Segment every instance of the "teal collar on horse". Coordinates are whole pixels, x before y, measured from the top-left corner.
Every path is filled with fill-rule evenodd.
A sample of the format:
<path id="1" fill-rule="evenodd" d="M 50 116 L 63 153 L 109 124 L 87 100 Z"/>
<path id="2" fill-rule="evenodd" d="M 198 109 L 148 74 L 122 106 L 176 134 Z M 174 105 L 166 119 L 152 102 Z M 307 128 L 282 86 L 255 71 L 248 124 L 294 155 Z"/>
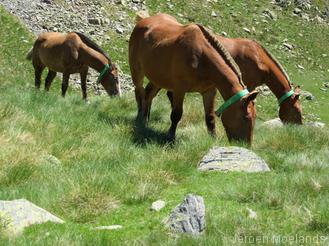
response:
<path id="1" fill-rule="evenodd" d="M 225 102 L 222 105 L 216 112 L 217 115 L 219 116 L 229 107 L 240 100 L 243 97 L 249 93 L 250 92 L 246 89 L 243 89 L 245 90 L 239 92 L 230 98 Z"/>
<path id="2" fill-rule="evenodd" d="M 109 70 L 110 69 L 110 65 L 108 64 L 106 64 L 100 73 L 100 74 L 97 80 L 97 84 L 99 84 L 101 80 L 102 80 Z"/>
<path id="3" fill-rule="evenodd" d="M 278 103 L 280 107 L 283 102 L 294 94 L 294 92 L 295 91 L 291 90 L 290 91 L 284 94 L 283 96 L 278 99 Z"/>

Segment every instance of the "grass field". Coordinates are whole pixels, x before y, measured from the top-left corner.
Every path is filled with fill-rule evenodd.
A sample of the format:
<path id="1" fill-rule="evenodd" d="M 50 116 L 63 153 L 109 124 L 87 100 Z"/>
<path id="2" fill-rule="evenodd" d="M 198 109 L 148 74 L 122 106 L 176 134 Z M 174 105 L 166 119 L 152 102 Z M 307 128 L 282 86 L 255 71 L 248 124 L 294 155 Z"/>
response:
<path id="1" fill-rule="evenodd" d="M 62 225 L 47 224 L 30 227 L 19 238 L 0 238 L 0 244 L 7 245 L 232 245 L 237 237 L 257 238 L 288 237 L 299 236 L 298 240 L 292 241 L 292 245 L 300 245 L 303 237 L 327 237 L 329 233 L 329 214 L 328 210 L 329 194 L 329 131 L 327 127 L 322 129 L 288 126 L 281 129 L 270 130 L 262 126 L 261 121 L 277 117 L 277 105 L 274 97 L 259 97 L 257 101 L 258 117 L 252 149 L 269 163 L 272 172 L 261 174 L 227 173 L 201 173 L 196 170 L 196 165 L 209 148 L 215 145 L 229 145 L 219 120 L 217 124 L 218 139 L 209 137 L 203 120 L 202 99 L 198 94 L 191 94 L 185 99 L 183 119 L 178 127 L 176 144 L 172 146 L 164 143 L 164 136 L 170 124 L 169 116 L 170 111 L 166 96 L 162 93 L 155 99 L 149 128 L 141 131 L 133 127 L 136 110 L 134 95 L 130 92 L 121 98 L 91 97 L 89 105 L 83 102 L 79 91 L 70 90 L 64 100 L 60 95 L 60 81 L 55 82 L 50 93 L 34 91 L 32 65 L 23 59 L 34 40 L 19 21 L 0 8 L 0 200 L 25 198 L 53 213 L 67 222 Z M 176 16 L 180 13 L 194 21 L 209 25 L 217 32 L 226 31 L 231 37 L 243 36 L 257 39 L 266 45 L 283 63 L 292 79 L 316 96 L 316 101 L 302 101 L 306 121 L 318 119 L 329 125 L 328 102 L 328 92 L 321 91 L 322 83 L 329 81 L 329 56 L 321 55 L 328 53 L 329 27 L 305 22 L 297 17 L 291 17 L 291 10 L 277 12 L 279 20 L 264 24 L 259 17 L 263 10 L 272 6 L 265 0 L 253 1 L 246 6 L 245 1 L 234 1 L 229 4 L 192 1 L 174 1 L 174 8 L 170 9 L 166 2 L 152 0 L 147 2 L 151 12 L 166 11 Z M 168 214 L 190 192 L 204 197 L 206 205 L 207 227 L 205 234 L 197 238 L 171 234 L 162 224 Z M 115 47 L 116 52 L 110 52 L 124 71 L 128 73 L 126 54 L 127 42 L 113 35 L 113 43 L 107 45 L 108 49 Z M 160 198 L 167 202 L 166 208 L 157 213 L 149 211 L 150 203 Z M 123 229 L 116 231 L 93 231 L 94 226 L 121 224 Z M 282 49 L 282 43 L 285 38 L 297 46 L 290 53 Z M 255 220 L 248 218 L 248 208 L 256 211 L 258 216 Z M 220 20 L 210 17 L 211 10 L 215 10 L 222 16 Z M 252 28 L 254 25 L 257 33 L 246 34 L 242 27 Z M 61 163 L 57 164 L 49 160 L 49 155 L 55 156 Z M 319 240 L 319 245 L 329 245 L 329 240 Z M 304 66 L 305 70 L 298 70 L 297 64 Z M 182 22 L 188 22 L 186 18 L 179 17 Z M 288 245 L 283 240 L 278 245 Z M 304 245 L 315 245 L 313 241 Z"/>

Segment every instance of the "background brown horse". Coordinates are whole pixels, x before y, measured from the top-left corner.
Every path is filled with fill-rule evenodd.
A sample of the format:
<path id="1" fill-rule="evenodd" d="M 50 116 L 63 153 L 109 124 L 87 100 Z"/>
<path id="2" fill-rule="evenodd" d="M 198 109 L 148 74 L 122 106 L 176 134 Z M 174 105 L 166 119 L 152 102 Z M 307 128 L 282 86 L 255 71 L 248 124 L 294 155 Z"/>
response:
<path id="1" fill-rule="evenodd" d="M 252 90 L 264 83 L 268 86 L 277 98 L 278 100 L 286 93 L 292 90 L 292 88 L 289 77 L 281 65 L 269 51 L 256 41 L 248 39 L 235 39 L 227 38 L 217 35 L 219 40 L 229 52 L 239 66 L 241 71 L 243 80 L 249 90 Z M 294 93 L 280 104 L 279 116 L 282 121 L 286 123 L 302 124 L 301 105 L 300 106 L 299 95 L 300 90 L 297 86 Z"/>
<path id="2" fill-rule="evenodd" d="M 49 90 L 51 84 L 55 77 L 57 72 L 63 73 L 62 88 L 62 96 L 64 97 L 67 90 L 70 74 L 80 73 L 81 81 L 81 87 L 84 99 L 87 99 L 87 93 L 86 80 L 89 67 L 90 67 L 101 73 L 99 80 L 109 95 L 120 95 L 120 87 L 117 69 L 108 56 L 100 47 L 83 34 L 75 32 L 72 32 L 67 34 L 59 33 L 44 33 L 39 36 L 35 42 L 33 48 L 27 55 L 27 59 L 32 60 L 33 65 L 35 72 L 35 87 L 39 90 L 41 82 L 41 76 L 44 69 L 48 67 L 49 71 L 45 81 L 45 90 Z"/>
<path id="3" fill-rule="evenodd" d="M 129 61 L 133 82 L 135 86 L 135 94 L 138 107 L 138 114 L 137 118 L 146 121 L 152 99 L 159 89 L 163 88 L 173 92 L 173 107 L 171 115 L 172 123 L 168 133 L 170 139 L 174 139 L 178 122 L 180 121 L 183 111 L 183 101 L 186 92 L 198 92 L 202 94 L 203 98 L 206 122 L 209 132 L 215 134 L 214 100 L 215 96 L 213 88 L 218 88 L 225 101 L 244 89 L 239 70 L 234 61 L 214 36 L 201 26 L 193 24 L 184 26 L 177 22 L 175 18 L 165 14 L 158 15 L 143 19 L 136 24 L 129 41 Z M 251 143 L 256 111 L 253 101 L 257 95 L 256 90 L 246 95 L 224 111 L 221 118 L 229 139 L 243 140 Z M 145 91 L 143 85 L 143 79 L 145 75 L 151 81 Z"/>

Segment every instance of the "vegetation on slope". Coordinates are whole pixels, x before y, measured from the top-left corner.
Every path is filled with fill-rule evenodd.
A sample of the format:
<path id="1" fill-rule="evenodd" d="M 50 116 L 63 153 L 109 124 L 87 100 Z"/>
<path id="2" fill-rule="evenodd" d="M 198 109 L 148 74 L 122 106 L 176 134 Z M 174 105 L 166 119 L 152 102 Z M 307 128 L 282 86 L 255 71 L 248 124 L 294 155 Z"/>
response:
<path id="1" fill-rule="evenodd" d="M 265 174 L 221 173 L 201 173 L 196 170 L 196 165 L 209 148 L 215 145 L 225 146 L 229 145 L 219 120 L 217 140 L 208 137 L 203 119 L 202 100 L 198 95 L 191 94 L 185 101 L 183 118 L 178 128 L 177 144 L 169 146 L 162 139 L 169 125 L 169 104 L 163 93 L 155 99 L 149 128 L 141 131 L 133 127 L 136 108 L 133 94 L 126 94 L 123 98 L 92 97 L 89 105 L 82 102 L 80 92 L 70 91 L 65 99 L 61 98 L 59 81 L 55 82 L 50 93 L 34 91 L 32 65 L 23 59 L 33 42 L 30 35 L 17 20 L 0 8 L 0 200 L 25 198 L 50 211 L 66 221 L 63 225 L 46 224 L 28 228 L 23 235 L 15 239 L 1 239 L 0 244 L 31 245 L 106 245 L 124 244 L 202 245 L 231 245 L 236 236 L 266 237 L 279 236 L 327 236 L 329 231 L 329 214 L 327 208 L 329 200 L 328 159 L 329 151 L 329 130 L 290 126 L 274 130 L 264 129 L 258 121 L 252 149 L 267 161 L 273 171 Z M 318 89 L 328 76 L 328 57 L 323 57 L 329 40 L 328 27 L 306 23 L 282 11 L 277 22 L 255 24 L 257 30 L 269 29 L 267 33 L 246 34 L 241 28 L 252 26 L 264 8 L 268 8 L 268 2 L 262 0 L 244 5 L 244 1 L 234 1 L 229 4 L 215 4 L 207 2 L 200 4 L 196 1 L 178 1 L 171 10 L 163 1 L 149 1 L 149 7 L 154 13 L 161 10 L 179 16 L 178 13 L 210 26 L 217 32 L 225 31 L 231 36 L 250 36 L 266 44 L 287 68 L 291 77 L 316 96 L 315 102 L 303 101 L 304 111 L 308 119 L 319 116 L 328 124 L 329 118 L 325 104 L 329 96 Z M 181 201 L 188 192 L 204 196 L 207 213 L 207 232 L 199 238 L 175 237 L 161 224 L 172 208 Z M 277 107 L 274 97 L 257 99 L 259 119 L 276 117 Z M 116 47 L 115 57 L 125 64 L 127 42 L 113 36 L 113 41 L 108 47 Z M 120 224 L 125 227 L 120 231 L 102 232 L 91 230 L 94 226 Z M 149 211 L 150 203 L 157 199 L 168 201 L 166 208 L 158 213 Z M 290 54 L 280 49 L 281 41 L 286 38 L 296 45 L 296 54 Z M 218 20 L 209 17 L 210 8 L 218 11 L 223 17 Z M 248 218 L 247 207 L 257 212 L 258 218 L 254 220 Z M 295 64 L 302 64 L 306 70 L 299 71 Z M 61 163 L 53 162 L 50 155 L 57 157 Z M 307 57 L 311 58 L 315 62 L 307 62 Z M 232 16 L 231 12 L 238 13 L 238 17 Z M 129 68 L 123 65 L 123 69 L 127 72 Z M 184 23 L 188 20 L 179 17 Z"/>

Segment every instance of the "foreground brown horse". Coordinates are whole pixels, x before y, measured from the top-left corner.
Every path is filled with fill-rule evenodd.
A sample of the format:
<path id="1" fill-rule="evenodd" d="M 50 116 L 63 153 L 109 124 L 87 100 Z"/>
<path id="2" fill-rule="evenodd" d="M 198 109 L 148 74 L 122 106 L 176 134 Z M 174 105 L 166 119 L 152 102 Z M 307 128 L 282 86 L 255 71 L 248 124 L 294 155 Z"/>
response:
<path id="1" fill-rule="evenodd" d="M 49 71 L 45 81 L 45 90 L 49 90 L 51 84 L 55 77 L 57 72 L 63 73 L 62 88 L 62 96 L 64 97 L 67 90 L 70 74 L 80 73 L 81 81 L 81 87 L 84 99 L 87 99 L 87 95 L 86 80 L 89 67 L 90 67 L 101 73 L 97 82 L 102 84 L 109 95 L 120 95 L 120 85 L 118 79 L 118 74 L 116 66 L 111 61 L 107 54 L 96 44 L 83 34 L 75 32 L 72 32 L 67 34 L 59 33 L 44 33 L 39 36 L 35 42 L 33 48 L 27 55 L 27 59 L 32 60 L 33 65 L 35 72 L 35 87 L 39 90 L 41 82 L 41 76 L 44 69 L 48 67 Z"/>
<path id="2" fill-rule="evenodd" d="M 220 42 L 228 51 L 238 65 L 241 71 L 243 80 L 250 91 L 263 84 L 264 83 L 268 86 L 277 98 L 280 106 L 279 115 L 280 119 L 285 123 L 302 124 L 302 120 L 301 107 L 299 99 L 299 94 L 300 90 L 298 87 L 293 91 L 288 75 L 278 61 L 262 46 L 256 41 L 248 39 L 235 39 L 227 38 L 217 35 L 216 36 Z M 172 104 L 172 94 L 169 90 L 167 94 Z"/>
<path id="3" fill-rule="evenodd" d="M 135 27 L 129 40 L 129 60 L 132 77 L 135 88 L 135 94 L 138 107 L 138 118 L 145 122 L 148 116 L 151 100 L 161 87 L 173 92 L 173 107 L 171 115 L 172 123 L 168 133 L 169 139 L 174 139 L 178 122 L 180 121 L 183 111 L 183 101 L 186 92 L 197 92 L 202 93 L 207 127 L 210 133 L 215 134 L 214 100 L 216 91 L 212 88 L 217 88 L 226 102 L 221 109 L 221 118 L 229 140 L 242 140 L 251 143 L 256 112 L 253 100 L 257 97 L 258 92 L 254 91 L 250 93 L 244 88 L 239 69 L 231 57 L 218 41 L 215 36 L 199 25 L 192 24 L 184 26 L 177 22 L 175 18 L 165 14 L 158 15 L 140 20 Z M 143 86 L 143 79 L 145 75 L 151 81 L 145 90 Z"/>

